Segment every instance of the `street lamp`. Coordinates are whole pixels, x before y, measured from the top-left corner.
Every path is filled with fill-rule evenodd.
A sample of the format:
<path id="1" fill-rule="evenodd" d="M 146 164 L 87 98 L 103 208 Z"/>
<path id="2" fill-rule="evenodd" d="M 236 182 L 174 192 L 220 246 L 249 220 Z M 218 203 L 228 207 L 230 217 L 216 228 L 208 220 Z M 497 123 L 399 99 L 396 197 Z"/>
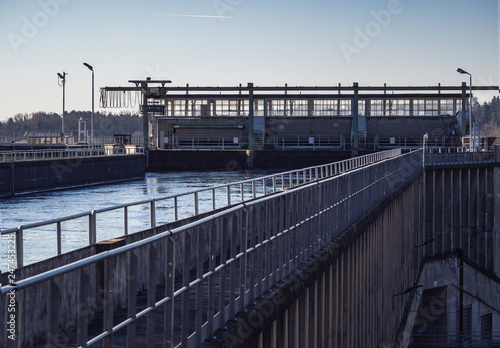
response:
<path id="1" fill-rule="evenodd" d="M 67 73 L 63 71 L 63 73 L 57 73 L 57 74 L 59 78 L 58 82 L 59 86 L 62 86 L 63 90 L 63 104 L 62 123 L 62 141 L 64 145 L 64 135 L 65 135 L 64 131 L 64 127 L 65 107 L 65 87 L 66 77 Z"/>
<path id="2" fill-rule="evenodd" d="M 92 71 L 92 108 L 91 127 L 91 141 L 92 147 L 94 144 L 94 71 L 93 67 L 89 64 L 84 62 L 83 65 L 87 67 L 88 69 Z"/>
<path id="3" fill-rule="evenodd" d="M 470 79 L 470 93 L 469 112 L 469 127 L 470 139 L 470 143 L 469 145 L 472 150 L 472 75 L 466 71 L 460 68 L 458 68 L 457 71 L 458 72 L 461 74 L 465 74 L 469 75 Z"/>

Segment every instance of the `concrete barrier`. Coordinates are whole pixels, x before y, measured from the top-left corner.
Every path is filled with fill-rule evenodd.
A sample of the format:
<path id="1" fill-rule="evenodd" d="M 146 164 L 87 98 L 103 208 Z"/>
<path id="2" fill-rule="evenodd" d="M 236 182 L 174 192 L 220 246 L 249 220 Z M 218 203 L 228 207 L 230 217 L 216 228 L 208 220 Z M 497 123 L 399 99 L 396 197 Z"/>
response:
<path id="1" fill-rule="evenodd" d="M 145 175 L 145 155 L 139 155 L 109 156 L 87 157 L 35 161 L 0 163 L 0 196 L 26 192 L 60 188 L 118 181 L 142 177 Z"/>

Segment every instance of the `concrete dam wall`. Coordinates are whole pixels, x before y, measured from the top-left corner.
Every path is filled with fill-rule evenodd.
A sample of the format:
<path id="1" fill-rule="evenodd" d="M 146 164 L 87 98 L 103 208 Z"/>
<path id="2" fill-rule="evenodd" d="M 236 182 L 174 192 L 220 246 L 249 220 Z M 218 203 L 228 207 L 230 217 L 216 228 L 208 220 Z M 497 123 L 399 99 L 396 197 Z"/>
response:
<path id="1" fill-rule="evenodd" d="M 0 196 L 26 192 L 102 183 L 144 177 L 145 173 L 145 155 L 136 155 L 83 157 L 60 159 L 32 161 L 17 161 L 0 163 Z"/>

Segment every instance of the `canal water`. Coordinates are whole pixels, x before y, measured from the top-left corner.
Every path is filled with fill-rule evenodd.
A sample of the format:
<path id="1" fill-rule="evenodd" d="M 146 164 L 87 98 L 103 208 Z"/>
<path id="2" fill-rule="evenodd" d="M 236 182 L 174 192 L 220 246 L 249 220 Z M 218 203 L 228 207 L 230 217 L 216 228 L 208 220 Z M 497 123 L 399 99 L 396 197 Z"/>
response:
<path id="1" fill-rule="evenodd" d="M 28 224 L 59 218 L 106 207 L 168 196 L 268 175 L 269 171 L 252 170 L 254 171 L 236 172 L 195 171 L 162 173 L 147 173 L 144 179 L 118 183 L 29 194 L 0 198 L 0 231 Z M 57 255 L 57 245 L 56 224 L 24 230 L 24 261 L 25 265 Z M 62 253 L 88 245 L 88 216 L 61 223 L 62 237 Z M 124 213 L 122 209 L 100 214 L 97 219 L 97 242 L 124 235 Z M 128 232 L 131 233 L 149 228 L 150 221 L 149 204 L 142 204 L 128 209 Z M 157 225 L 174 220 L 173 199 L 156 205 Z M 4 273 L 8 268 L 8 250 L 13 248 L 12 236 L 4 235 L 0 237 L 0 270 Z M 178 199 L 178 219 L 194 215 L 193 196 L 189 195 Z M 211 210 L 212 205 L 211 192 L 199 197 L 200 212 Z M 227 199 L 227 190 L 216 190 L 216 207 L 223 206 Z M 235 197 L 233 203 L 238 200 L 240 193 L 234 192 Z"/>

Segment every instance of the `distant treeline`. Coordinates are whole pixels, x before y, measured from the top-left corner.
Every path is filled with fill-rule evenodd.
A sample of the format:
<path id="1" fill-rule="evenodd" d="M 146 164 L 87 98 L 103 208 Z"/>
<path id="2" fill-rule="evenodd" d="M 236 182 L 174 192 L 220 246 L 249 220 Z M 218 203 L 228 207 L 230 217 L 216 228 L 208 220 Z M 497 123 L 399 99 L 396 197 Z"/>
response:
<path id="1" fill-rule="evenodd" d="M 18 114 L 10 118 L 6 121 L 0 123 L 0 136 L 22 137 L 23 136 L 37 133 L 56 132 L 61 132 L 62 126 L 62 120 L 60 114 L 43 112 L 37 112 L 30 114 Z M 95 136 L 109 136 L 120 133 L 131 134 L 138 132 L 140 137 L 143 128 L 141 116 L 137 114 L 127 113 L 116 114 L 96 112 L 94 115 L 94 132 Z M 76 132 L 78 129 L 78 120 L 82 118 L 86 119 L 87 125 L 87 130 L 91 130 L 91 117 L 92 115 L 90 111 L 76 111 L 66 112 L 64 120 L 64 127 L 66 135 L 72 131 Z"/>
<path id="2" fill-rule="evenodd" d="M 473 114 L 479 124 L 480 131 L 482 136 L 500 137 L 500 97 L 497 96 L 492 98 L 491 102 L 485 102 L 481 105 L 476 98 L 473 101 Z"/>

